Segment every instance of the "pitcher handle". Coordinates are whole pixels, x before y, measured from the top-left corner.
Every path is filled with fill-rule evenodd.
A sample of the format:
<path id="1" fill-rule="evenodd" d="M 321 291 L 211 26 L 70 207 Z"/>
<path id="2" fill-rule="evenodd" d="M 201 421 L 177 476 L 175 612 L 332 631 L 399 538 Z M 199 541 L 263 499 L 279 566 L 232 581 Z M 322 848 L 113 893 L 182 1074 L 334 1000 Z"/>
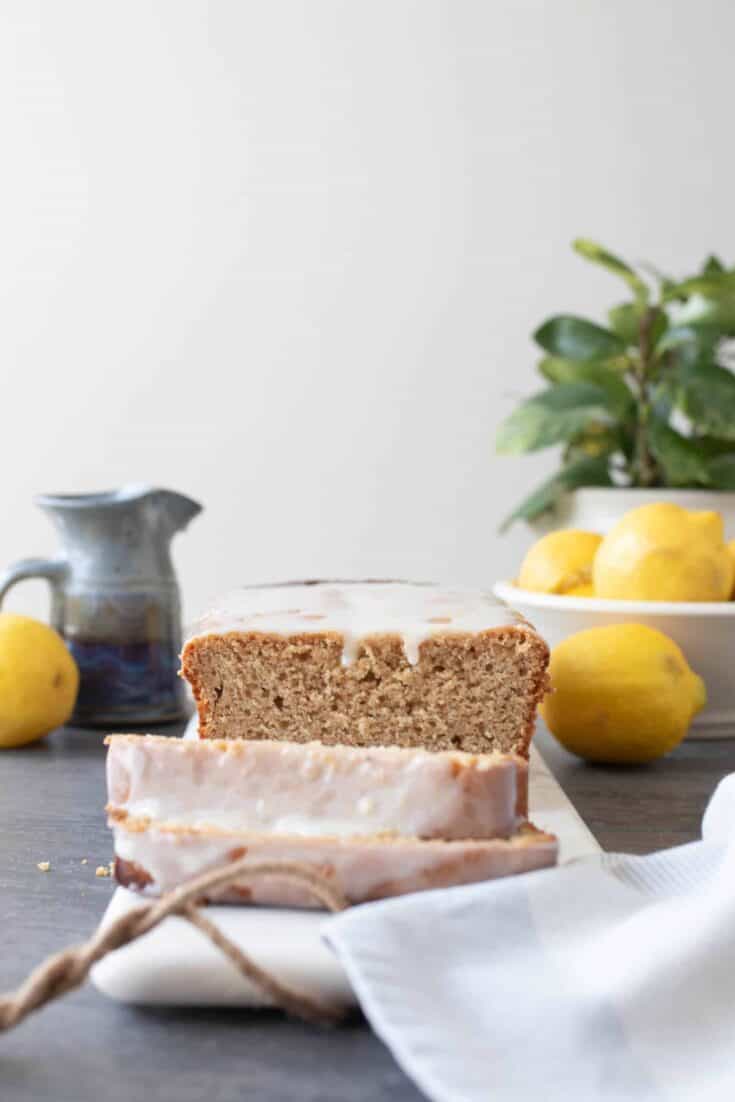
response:
<path id="1" fill-rule="evenodd" d="M 60 610 L 60 585 L 67 573 L 67 562 L 61 558 L 53 559 L 28 558 L 17 562 L 8 567 L 5 571 L 0 572 L 0 607 L 8 591 L 18 582 L 32 578 L 44 578 L 50 583 L 52 592 L 52 611 L 51 622 L 58 626 Z"/>

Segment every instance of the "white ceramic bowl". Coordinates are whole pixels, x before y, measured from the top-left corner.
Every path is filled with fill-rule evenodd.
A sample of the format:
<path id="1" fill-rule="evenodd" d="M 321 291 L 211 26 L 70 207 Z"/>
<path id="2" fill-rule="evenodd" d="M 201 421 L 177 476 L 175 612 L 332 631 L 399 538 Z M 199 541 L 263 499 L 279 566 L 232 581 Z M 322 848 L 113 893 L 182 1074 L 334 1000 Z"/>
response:
<path id="1" fill-rule="evenodd" d="M 705 680 L 708 697 L 707 706 L 694 720 L 689 737 L 735 737 L 735 602 L 714 603 L 629 601 L 549 595 L 523 590 L 507 582 L 499 582 L 493 587 L 496 597 L 528 619 L 552 647 L 573 633 L 593 627 L 626 622 L 641 623 L 662 631 L 680 646 L 693 670 Z"/>

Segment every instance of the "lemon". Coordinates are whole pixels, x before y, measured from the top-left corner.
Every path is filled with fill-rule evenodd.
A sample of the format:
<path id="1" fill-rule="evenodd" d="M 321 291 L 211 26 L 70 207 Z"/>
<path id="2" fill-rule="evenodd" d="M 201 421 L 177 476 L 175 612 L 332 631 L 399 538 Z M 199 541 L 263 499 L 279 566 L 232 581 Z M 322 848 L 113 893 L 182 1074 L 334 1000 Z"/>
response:
<path id="1" fill-rule="evenodd" d="M 576 585 L 567 590 L 564 591 L 567 596 L 586 597 L 592 597 L 595 595 L 593 586 L 591 582 L 590 582 L 579 585 Z"/>
<path id="2" fill-rule="evenodd" d="M 526 590 L 555 594 L 592 595 L 591 588 L 592 563 L 602 537 L 596 533 L 574 529 L 566 529 L 549 533 L 534 544 L 526 554 L 520 569 L 517 585 Z"/>
<path id="3" fill-rule="evenodd" d="M 719 513 L 707 511 L 689 511 L 673 503 L 654 503 L 629 511 L 605 536 L 596 554 L 593 569 L 593 584 L 596 595 L 604 598 L 661 601 L 723 601 L 729 598 L 732 590 L 735 563 L 724 542 L 723 520 Z"/>
<path id="4" fill-rule="evenodd" d="M 584 630 L 569 637 L 553 649 L 550 664 L 552 691 L 540 709 L 550 730 L 566 749 L 591 761 L 614 763 L 643 763 L 662 756 L 680 743 L 686 734 L 693 716 L 703 708 L 707 698 L 704 683 L 690 668 L 680 648 L 667 636 L 655 629 L 637 623 L 625 623 Z"/>
<path id="5" fill-rule="evenodd" d="M 19 746 L 40 738 L 68 720 L 75 704 L 79 680 L 78 668 L 60 636 L 50 627 L 29 617 L 0 612 L 0 748 Z"/>
<path id="6" fill-rule="evenodd" d="M 727 545 L 728 552 L 730 555 L 733 565 L 733 569 L 734 575 L 733 580 L 733 584 L 730 595 L 731 600 L 735 599 L 735 540 L 731 540 Z"/>

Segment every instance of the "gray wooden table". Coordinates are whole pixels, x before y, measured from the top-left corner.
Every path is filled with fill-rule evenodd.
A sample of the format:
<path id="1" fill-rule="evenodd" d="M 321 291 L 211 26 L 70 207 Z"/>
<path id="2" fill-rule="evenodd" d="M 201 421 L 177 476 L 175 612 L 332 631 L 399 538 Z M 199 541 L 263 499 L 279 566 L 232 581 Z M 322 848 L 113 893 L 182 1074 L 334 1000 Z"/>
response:
<path id="1" fill-rule="evenodd" d="M 319 1030 L 285 1020 L 278 1013 L 199 1010 L 145 1010 L 116 1005 L 88 986 L 26 1021 L 16 1031 L 0 1037 L 0 1099 L 4 1102 L 118 1102 L 238 1102 L 246 1098 L 262 1102 L 406 1102 L 422 1098 L 364 1022 L 358 1020 L 336 1031 Z M 93 930 L 114 888 L 110 879 L 95 878 L 95 868 L 111 859 L 110 841 L 104 823 L 104 751 L 101 734 L 68 728 L 38 746 L 0 754 L 0 990 L 14 986 L 44 955 L 82 938 Z M 588 767 L 569 757 L 541 731 L 538 743 L 551 767 L 604 847 L 642 853 L 697 837 L 702 810 L 718 777 L 735 769 L 735 742 L 689 743 L 658 765 L 634 770 Z M 46 874 L 36 868 L 44 860 L 52 864 Z"/>

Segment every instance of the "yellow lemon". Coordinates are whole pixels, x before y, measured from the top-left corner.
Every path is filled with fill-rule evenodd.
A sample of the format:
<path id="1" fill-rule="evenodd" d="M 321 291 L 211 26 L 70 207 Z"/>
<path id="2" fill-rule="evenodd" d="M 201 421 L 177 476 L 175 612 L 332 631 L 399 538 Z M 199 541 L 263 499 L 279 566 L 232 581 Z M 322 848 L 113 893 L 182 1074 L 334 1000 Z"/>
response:
<path id="1" fill-rule="evenodd" d="M 19 746 L 42 737 L 68 720 L 75 704 L 79 680 L 78 668 L 57 631 L 29 617 L 0 612 L 0 749 Z"/>
<path id="2" fill-rule="evenodd" d="M 593 569 L 593 582 L 596 595 L 604 598 L 661 601 L 723 601 L 729 598 L 732 590 L 735 562 L 725 546 L 722 516 L 717 512 L 689 511 L 672 503 L 654 503 L 629 511 L 605 536 L 596 554 Z"/>
<path id="3" fill-rule="evenodd" d="M 585 590 L 591 585 L 592 563 L 602 537 L 596 533 L 573 529 L 566 529 L 549 533 L 533 545 L 526 555 L 521 566 L 517 583 L 520 588 L 532 591 L 556 594 L 575 593 L 579 595 L 592 595 Z"/>
<path id="4" fill-rule="evenodd" d="M 693 716 L 703 708 L 707 698 L 704 683 L 690 668 L 680 648 L 667 636 L 655 629 L 635 623 L 625 623 L 584 630 L 569 637 L 553 649 L 550 664 L 552 691 L 540 709 L 550 730 L 566 749 L 590 761 L 613 763 L 644 763 L 662 756 L 680 743 L 686 734 Z"/>
<path id="5" fill-rule="evenodd" d="M 565 591 L 565 594 L 569 596 L 584 597 L 592 597 L 595 595 L 593 586 L 591 582 L 590 582 L 579 585 L 576 585 Z"/>
<path id="6" fill-rule="evenodd" d="M 732 560 L 733 566 L 733 584 L 730 595 L 731 600 L 735 599 L 735 539 L 727 544 L 727 548 Z"/>

